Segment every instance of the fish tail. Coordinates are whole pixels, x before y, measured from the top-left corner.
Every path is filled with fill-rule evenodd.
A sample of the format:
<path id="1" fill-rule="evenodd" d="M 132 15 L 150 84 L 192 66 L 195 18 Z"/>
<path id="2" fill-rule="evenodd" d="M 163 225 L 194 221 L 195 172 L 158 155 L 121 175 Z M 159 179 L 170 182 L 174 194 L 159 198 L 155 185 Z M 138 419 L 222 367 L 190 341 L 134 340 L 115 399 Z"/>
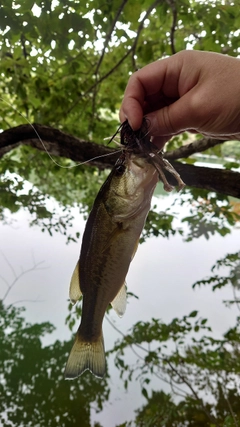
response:
<path id="1" fill-rule="evenodd" d="M 101 378 L 104 376 L 106 369 L 106 363 L 105 356 L 103 335 L 102 333 L 96 341 L 86 342 L 78 331 L 76 335 L 75 341 L 69 356 L 65 370 L 65 379 L 72 379 L 76 378 L 81 375 L 84 371 L 89 370 L 96 376 Z"/>

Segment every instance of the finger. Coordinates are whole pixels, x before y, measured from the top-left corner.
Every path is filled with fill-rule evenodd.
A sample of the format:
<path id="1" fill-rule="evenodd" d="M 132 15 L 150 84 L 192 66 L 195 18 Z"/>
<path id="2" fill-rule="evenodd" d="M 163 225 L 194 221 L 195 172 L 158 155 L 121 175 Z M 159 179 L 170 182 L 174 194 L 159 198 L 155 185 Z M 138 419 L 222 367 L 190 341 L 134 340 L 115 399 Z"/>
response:
<path id="1" fill-rule="evenodd" d="M 142 123 L 143 115 L 143 108 L 145 96 L 145 91 L 143 86 L 140 80 L 135 76 L 138 73 L 134 73 L 133 78 L 130 79 L 126 88 L 124 98 L 120 110 L 120 118 L 121 122 L 127 119 L 129 123 L 133 130 L 139 129 Z"/>
<path id="2" fill-rule="evenodd" d="M 125 121 L 127 119 L 130 125 L 134 131 L 139 129 L 141 126 L 143 118 L 143 108 L 139 102 L 134 99 L 129 97 L 127 100 L 127 108 L 124 108 L 124 102 L 122 105 L 120 111 L 119 116 L 121 123 Z"/>
<path id="3" fill-rule="evenodd" d="M 156 136 L 171 136 L 178 133 L 186 130 L 190 128 L 193 130 L 197 130 L 194 126 L 196 121 L 197 126 L 197 119 L 195 113 L 194 114 L 195 109 L 191 107 L 191 102 L 190 98 L 187 93 L 186 95 L 179 99 L 175 102 L 167 106 L 149 114 L 146 116 L 150 123 L 150 131 L 151 135 Z"/>
<path id="4" fill-rule="evenodd" d="M 166 69 L 165 60 L 162 60 L 148 65 L 133 74 L 130 78 L 126 88 L 122 104 L 120 110 L 120 121 L 128 120 L 133 130 L 137 130 L 141 125 L 143 117 L 144 111 L 144 104 L 147 98 L 151 96 L 160 92 L 163 84 Z"/>

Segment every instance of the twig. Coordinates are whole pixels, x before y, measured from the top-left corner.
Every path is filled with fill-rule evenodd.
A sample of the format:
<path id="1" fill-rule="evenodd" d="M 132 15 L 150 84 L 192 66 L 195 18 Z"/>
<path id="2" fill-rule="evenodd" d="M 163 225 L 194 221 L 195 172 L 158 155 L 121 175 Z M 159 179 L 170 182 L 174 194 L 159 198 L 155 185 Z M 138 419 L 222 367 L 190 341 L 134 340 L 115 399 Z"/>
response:
<path id="1" fill-rule="evenodd" d="M 158 373 L 152 370 L 152 374 L 157 378 L 164 382 L 170 386 L 174 394 L 180 396 L 184 398 L 186 397 L 187 393 L 175 384 L 175 388 L 178 389 L 178 392 L 173 389 L 173 385 L 171 379 L 169 380 L 164 377 Z M 143 351 L 147 353 L 149 353 L 150 349 L 150 346 L 148 350 L 142 346 L 141 345 L 136 343 L 132 344 L 129 343 L 129 346 L 134 354 L 141 360 L 145 363 L 145 359 L 140 355 L 137 353 L 133 346 L 137 347 Z M 127 338 L 121 330 L 117 328 L 107 315 L 105 315 L 105 317 L 109 324 L 124 338 Z M 165 361 L 165 359 L 158 356 L 160 360 Z M 160 364 L 157 369 L 160 370 Z"/>
<path id="2" fill-rule="evenodd" d="M 44 302 L 46 300 L 40 300 L 37 298 L 33 300 L 28 300 L 28 299 L 13 301 L 15 302 L 11 303 L 11 306 L 21 303 L 27 303 L 31 302 L 32 303 Z"/>
<path id="3" fill-rule="evenodd" d="M 0 274 L 0 279 L 6 284 L 7 288 L 9 285 L 8 281 L 1 275 Z"/>
<path id="4" fill-rule="evenodd" d="M 138 69 L 134 56 L 135 56 L 135 52 L 132 52 L 132 68 L 134 71 L 138 71 Z"/>
<path id="5" fill-rule="evenodd" d="M 17 277 L 16 273 L 13 267 L 3 252 L 1 250 L 1 254 L 5 261 L 8 266 L 12 272 L 13 275 L 16 279 Z"/>
<path id="6" fill-rule="evenodd" d="M 183 376 L 178 372 L 176 368 L 174 368 L 170 361 L 166 360 L 167 364 L 169 365 L 171 369 L 179 378 L 182 382 L 182 383 L 186 384 L 191 391 L 193 395 L 199 403 L 202 409 L 212 423 L 218 427 L 221 427 L 211 415 L 206 409 L 203 403 L 201 398 L 199 397 L 197 393 L 194 389 L 189 381 Z"/>
<path id="7" fill-rule="evenodd" d="M 122 335 L 123 338 L 126 339 L 126 337 L 124 333 L 114 325 L 114 324 L 106 314 L 105 317 L 106 319 L 113 328 L 114 329 L 121 335 Z M 134 343 L 135 346 L 147 353 L 148 353 L 148 350 L 139 344 Z M 130 346 L 133 344 L 129 343 L 129 347 Z M 164 360 L 163 357 L 162 360 Z"/>
<path id="8" fill-rule="evenodd" d="M 240 311 L 240 300 L 237 298 L 236 291 L 235 287 L 232 285 L 233 296 L 238 310 Z"/>
<path id="9" fill-rule="evenodd" d="M 150 6 L 146 12 L 144 19 L 141 22 L 138 28 L 137 34 L 135 38 L 134 42 L 131 47 L 126 53 L 118 62 L 117 64 L 104 75 L 100 78 L 91 86 L 86 90 L 84 94 L 77 98 L 76 100 L 69 108 L 66 112 L 66 116 L 73 110 L 83 97 L 84 97 L 89 94 L 89 92 L 93 91 L 95 88 L 97 86 L 103 81 L 111 75 L 125 60 L 130 54 L 131 52 L 135 52 L 136 46 L 141 32 L 143 28 L 144 22 L 155 7 L 163 1 L 164 0 L 155 0 L 155 2 Z"/>
<path id="10" fill-rule="evenodd" d="M 69 108 L 66 112 L 66 116 L 75 108 L 82 98 L 89 94 L 89 92 L 90 92 L 95 89 L 96 85 L 97 86 L 103 81 L 111 75 L 121 64 L 127 57 L 130 54 L 131 50 L 130 48 L 127 52 L 115 66 L 97 81 L 89 88 L 82 94 L 77 99 Z"/>
<path id="11" fill-rule="evenodd" d="M 107 47 L 111 39 L 111 37 L 119 17 L 122 12 L 123 9 L 128 0 L 123 0 L 117 12 L 113 21 L 110 29 L 107 35 L 106 36 L 104 44 L 101 55 L 98 62 L 94 73 L 96 77 L 96 87 L 95 85 L 92 101 L 92 114 L 91 112 L 92 119 L 89 125 L 91 126 L 95 112 L 96 99 L 97 91 L 98 76 L 99 70 L 103 60 L 106 50 Z"/>
<path id="12" fill-rule="evenodd" d="M 26 39 L 24 35 L 25 34 L 21 34 L 20 40 L 21 40 L 22 49 L 25 60 L 29 55 L 26 49 Z"/>
<path id="13" fill-rule="evenodd" d="M 151 5 L 150 6 L 145 13 L 144 17 L 140 24 L 138 28 L 136 37 L 132 46 L 130 50 L 132 53 L 133 58 L 134 56 L 135 52 L 139 37 L 142 30 L 143 29 L 145 20 L 146 20 L 154 8 L 156 8 L 158 4 L 162 3 L 163 0 L 155 0 L 155 2 Z"/>
<path id="14" fill-rule="evenodd" d="M 120 15 L 122 12 L 124 7 L 128 0 L 123 0 L 117 12 L 113 21 L 110 29 L 107 35 L 106 36 L 102 52 L 100 57 L 94 74 L 97 76 L 98 73 L 102 62 L 104 57 L 107 46 L 110 40 L 116 24 Z"/>
<path id="15" fill-rule="evenodd" d="M 227 391 L 220 382 L 218 382 L 220 387 L 221 387 L 223 395 L 227 403 L 228 407 L 233 419 L 235 427 L 239 427 L 239 424 L 238 424 L 234 413 L 233 410 L 232 406 L 228 398 Z M 226 379 L 223 379 L 224 384 L 226 381 Z"/>
<path id="16" fill-rule="evenodd" d="M 63 63 L 61 68 L 65 68 L 64 67 L 69 65 L 71 62 L 75 61 L 80 58 L 81 58 L 81 62 L 85 61 L 89 65 L 89 69 L 87 71 L 83 72 L 78 72 L 77 75 L 85 75 L 89 77 L 90 70 L 92 70 L 94 66 L 94 64 L 92 63 L 84 52 L 83 48 L 78 54 L 69 58 Z M 60 68 L 56 68 L 51 74 L 51 79 L 55 82 L 56 82 L 69 76 L 70 75 L 72 75 L 72 73 L 68 75 L 69 74 L 62 74 L 58 77 L 54 78 L 55 74 L 58 73 L 59 69 Z M 44 73 L 39 74 L 42 75 L 44 75 Z M 84 85 L 85 81 L 84 83 L 83 81 L 83 87 Z"/>
<path id="17" fill-rule="evenodd" d="M 45 261 L 41 261 L 37 263 L 34 263 L 33 267 L 30 268 L 26 270 L 22 270 L 22 272 L 18 275 L 16 275 L 16 273 L 11 264 L 8 260 L 2 252 L 2 255 L 5 260 L 7 264 L 11 270 L 14 276 L 14 279 L 10 285 L 9 282 L 1 276 L 7 286 L 7 289 L 5 293 L 1 299 L 2 301 L 6 301 L 5 300 L 13 287 L 14 287 L 19 280 L 21 278 L 26 274 L 32 271 L 46 269 L 44 268 L 39 268 L 39 266 Z"/>
<path id="18" fill-rule="evenodd" d="M 177 8 L 176 10 L 175 0 L 168 0 L 168 3 L 172 11 L 172 24 L 170 32 L 171 48 L 172 54 L 174 54 L 176 53 L 174 37 L 177 25 Z"/>

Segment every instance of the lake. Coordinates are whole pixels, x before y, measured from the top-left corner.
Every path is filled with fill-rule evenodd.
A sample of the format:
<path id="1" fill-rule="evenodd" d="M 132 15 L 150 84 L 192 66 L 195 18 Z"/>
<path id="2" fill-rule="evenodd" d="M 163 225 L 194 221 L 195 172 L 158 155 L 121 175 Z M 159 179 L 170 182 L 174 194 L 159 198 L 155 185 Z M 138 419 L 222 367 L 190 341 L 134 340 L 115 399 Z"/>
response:
<path id="1" fill-rule="evenodd" d="M 131 265 L 127 279 L 128 290 L 137 295 L 140 299 L 130 298 L 125 315 L 121 320 L 111 309 L 109 316 L 110 321 L 124 334 L 139 320 L 146 321 L 153 317 L 160 318 L 165 322 L 170 322 L 172 318 L 187 315 L 193 310 L 198 310 L 201 316 L 208 319 L 216 337 L 220 337 L 223 332 L 233 325 L 239 313 L 235 307 L 228 309 L 223 305 L 222 300 L 233 298 L 230 287 L 214 293 L 208 287 L 192 289 L 193 283 L 208 276 L 215 261 L 228 253 L 239 251 L 240 233 L 239 228 L 233 228 L 232 233 L 224 237 L 216 235 L 207 240 L 203 237 L 187 243 L 178 235 L 165 239 L 161 237 L 148 239 L 145 243 L 140 245 Z M 52 237 L 35 227 L 29 227 L 29 216 L 24 210 L 11 216 L 13 220 L 11 225 L 0 224 L 0 265 L 2 281 L 1 286 L 1 298 L 7 287 L 5 281 L 11 284 L 16 276 L 23 274 L 11 290 L 6 300 L 6 304 L 24 305 L 26 309 L 25 315 L 27 320 L 32 323 L 50 322 L 56 326 L 56 331 L 44 337 L 43 344 L 48 345 L 57 340 L 69 340 L 72 335 L 65 323 L 68 312 L 68 288 L 71 275 L 79 256 L 80 242 L 66 245 L 66 236 L 56 234 Z M 112 358 L 111 357 L 109 368 L 111 394 L 102 411 L 96 414 L 93 407 L 91 413 L 92 424 L 98 421 L 105 427 L 111 427 L 134 418 L 134 411 L 146 402 L 141 393 L 139 381 L 134 380 L 126 392 Z M 116 339 L 121 337 L 106 319 L 103 325 L 106 351 L 111 349 Z M 154 198 L 153 203 L 158 205 L 161 210 L 167 209 L 175 198 L 182 197 L 176 193 L 166 196 L 160 195 Z M 84 229 L 84 220 L 77 207 L 72 210 L 75 219 L 72 232 L 80 231 L 81 235 Z M 169 391 L 169 386 L 158 379 L 152 378 L 149 389 Z M 186 207 L 175 206 L 174 210 L 179 212 L 182 217 L 188 213 Z M 129 351 L 129 360 L 134 361 L 135 355 Z M 41 261 L 39 268 L 32 268 Z M 75 381 L 81 382 L 81 378 Z"/>

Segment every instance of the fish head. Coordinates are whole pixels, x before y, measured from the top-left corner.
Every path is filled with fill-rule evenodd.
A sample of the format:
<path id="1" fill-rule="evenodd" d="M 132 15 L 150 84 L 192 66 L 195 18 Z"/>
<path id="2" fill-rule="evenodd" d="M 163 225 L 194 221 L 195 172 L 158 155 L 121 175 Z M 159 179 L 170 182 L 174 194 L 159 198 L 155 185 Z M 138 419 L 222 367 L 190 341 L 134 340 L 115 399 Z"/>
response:
<path id="1" fill-rule="evenodd" d="M 109 189 L 107 201 L 107 209 L 109 213 L 114 212 L 115 219 L 119 221 L 123 218 L 136 216 L 147 205 L 148 205 L 155 187 L 158 181 L 158 174 L 155 167 L 144 158 L 131 152 L 126 151 L 117 161 L 113 169 Z"/>

